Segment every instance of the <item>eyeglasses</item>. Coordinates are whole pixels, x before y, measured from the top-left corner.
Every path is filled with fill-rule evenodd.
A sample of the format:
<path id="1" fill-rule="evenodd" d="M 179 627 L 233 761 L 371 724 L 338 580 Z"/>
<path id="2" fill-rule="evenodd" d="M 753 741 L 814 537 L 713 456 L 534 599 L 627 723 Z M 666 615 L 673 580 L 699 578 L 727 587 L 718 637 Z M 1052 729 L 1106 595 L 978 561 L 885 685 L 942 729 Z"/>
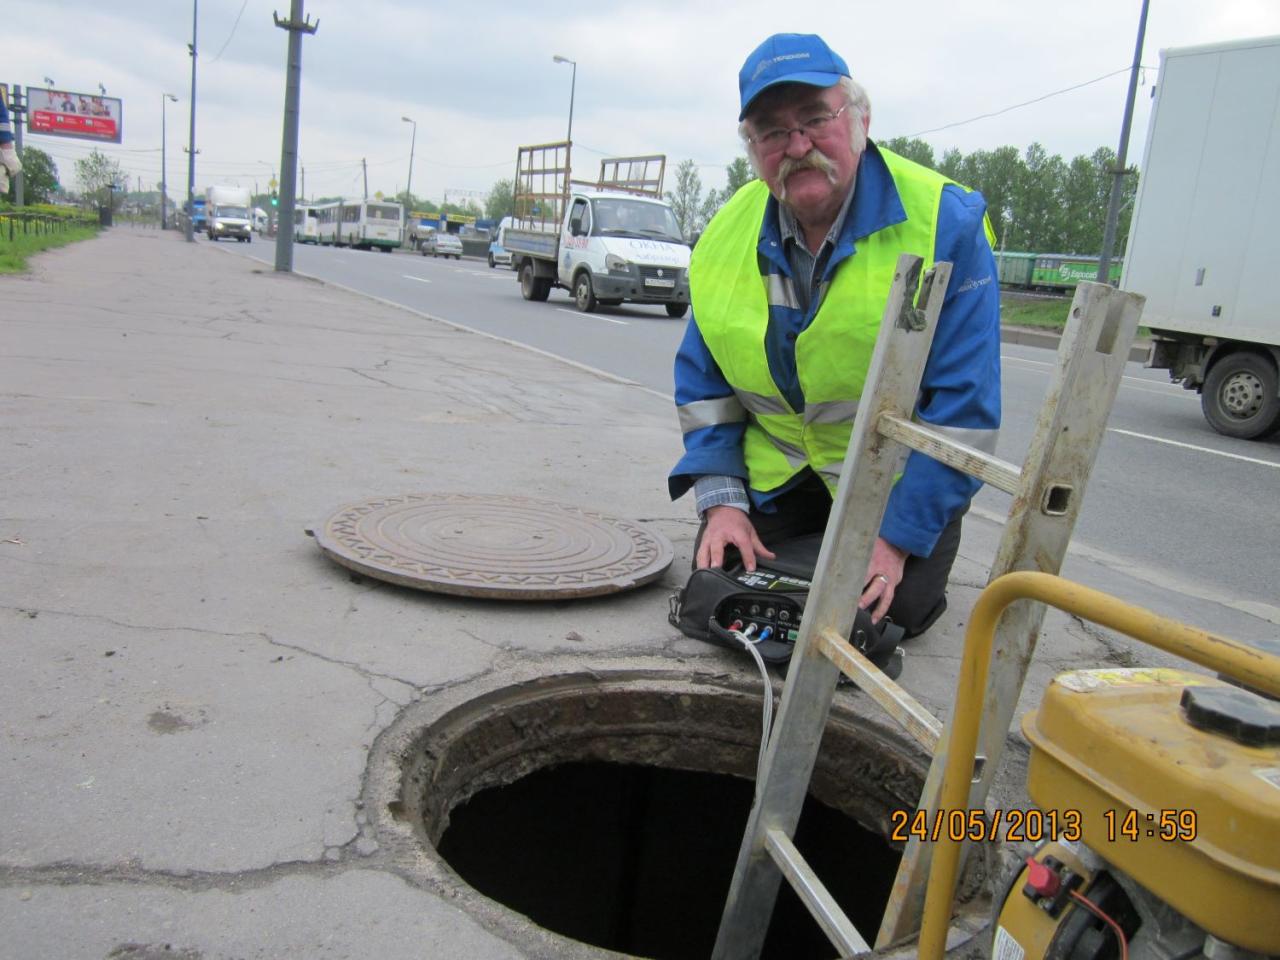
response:
<path id="1" fill-rule="evenodd" d="M 847 110 L 849 106 L 847 103 L 835 112 L 823 112 L 808 119 L 795 128 L 775 128 L 758 135 L 747 137 L 748 141 L 768 155 L 785 149 L 790 142 L 792 133 L 800 133 L 811 141 L 820 139 L 829 133 L 831 124 Z"/>

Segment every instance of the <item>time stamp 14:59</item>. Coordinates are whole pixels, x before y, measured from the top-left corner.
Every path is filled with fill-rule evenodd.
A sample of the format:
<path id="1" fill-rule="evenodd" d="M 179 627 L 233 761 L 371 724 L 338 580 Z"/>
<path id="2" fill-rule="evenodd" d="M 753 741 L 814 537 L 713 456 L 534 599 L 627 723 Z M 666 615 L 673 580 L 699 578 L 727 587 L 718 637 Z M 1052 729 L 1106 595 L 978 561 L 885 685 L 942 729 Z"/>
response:
<path id="1" fill-rule="evenodd" d="M 955 842 L 974 841 L 1041 842 L 1047 840 L 1074 842 L 1083 840 L 1085 819 L 1080 810 L 1070 809 L 1042 811 L 1037 809 L 951 810 L 910 810 L 899 808 L 891 812 L 890 842 L 951 840 Z M 1195 809 L 1161 809 L 1147 814 L 1131 809 L 1105 809 L 1102 814 L 1100 827 L 1108 842 L 1136 841 L 1147 838 L 1168 842 L 1193 842 L 1198 834 L 1198 815 Z"/>

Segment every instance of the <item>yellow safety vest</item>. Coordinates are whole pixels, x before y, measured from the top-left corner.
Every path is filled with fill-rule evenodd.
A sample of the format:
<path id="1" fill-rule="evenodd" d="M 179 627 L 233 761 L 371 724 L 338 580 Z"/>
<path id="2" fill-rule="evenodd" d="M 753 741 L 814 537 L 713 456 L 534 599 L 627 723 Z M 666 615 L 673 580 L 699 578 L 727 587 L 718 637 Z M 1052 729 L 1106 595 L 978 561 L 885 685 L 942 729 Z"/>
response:
<path id="1" fill-rule="evenodd" d="M 819 474 L 834 495 L 898 259 L 905 251 L 924 258 L 926 271 L 933 264 L 938 208 L 943 187 L 952 181 L 935 172 L 878 147 L 893 178 L 907 218 L 858 241 L 856 253 L 839 264 L 817 314 L 795 341 L 797 375 L 806 406 L 802 415 L 793 410 L 770 374 L 765 348 L 770 284 L 779 285 L 782 278 L 762 276 L 756 255 L 768 194 L 767 185 L 757 179 L 740 189 L 709 223 L 695 250 L 688 272 L 696 322 L 706 345 L 749 416 L 743 444 L 749 487 L 763 492 L 779 488 L 807 466 Z"/>

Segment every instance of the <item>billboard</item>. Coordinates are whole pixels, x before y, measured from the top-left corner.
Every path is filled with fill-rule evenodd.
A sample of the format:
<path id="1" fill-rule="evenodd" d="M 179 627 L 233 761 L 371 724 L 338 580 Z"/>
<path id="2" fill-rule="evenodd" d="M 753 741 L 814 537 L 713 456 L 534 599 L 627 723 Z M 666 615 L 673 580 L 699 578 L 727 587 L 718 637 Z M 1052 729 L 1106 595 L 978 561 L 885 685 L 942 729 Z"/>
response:
<path id="1" fill-rule="evenodd" d="M 122 101 L 117 98 L 55 90 L 50 88 L 27 87 L 27 128 L 30 133 L 120 143 L 122 139 Z"/>

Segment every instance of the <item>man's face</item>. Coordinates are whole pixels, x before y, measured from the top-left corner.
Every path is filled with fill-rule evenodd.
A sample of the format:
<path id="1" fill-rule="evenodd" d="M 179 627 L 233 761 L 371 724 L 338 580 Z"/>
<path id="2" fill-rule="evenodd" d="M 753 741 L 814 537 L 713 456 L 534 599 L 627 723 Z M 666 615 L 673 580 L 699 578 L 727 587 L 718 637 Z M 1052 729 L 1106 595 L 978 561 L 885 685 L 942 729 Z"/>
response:
<path id="1" fill-rule="evenodd" d="M 837 86 L 824 89 L 798 84 L 783 84 L 762 94 L 753 105 L 747 121 L 750 132 L 757 142 L 753 145 L 759 174 L 777 199 L 791 208 L 801 221 L 836 215 L 852 184 L 860 155 L 853 150 L 851 131 L 855 119 L 847 108 L 816 134 L 792 132 L 778 145 L 768 144 L 766 135 L 772 131 L 793 130 L 817 118 L 836 113 L 847 106 L 844 92 Z"/>

